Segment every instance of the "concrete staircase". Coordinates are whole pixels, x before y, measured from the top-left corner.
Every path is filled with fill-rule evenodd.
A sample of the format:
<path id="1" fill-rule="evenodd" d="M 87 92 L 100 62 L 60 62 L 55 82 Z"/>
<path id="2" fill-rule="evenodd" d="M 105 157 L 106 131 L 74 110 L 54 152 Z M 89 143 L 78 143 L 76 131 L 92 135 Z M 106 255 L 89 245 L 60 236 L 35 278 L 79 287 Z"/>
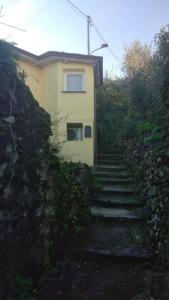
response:
<path id="1" fill-rule="evenodd" d="M 99 154 L 97 158 L 97 165 L 94 172 L 98 182 L 98 186 L 97 191 L 92 201 L 91 206 L 92 221 L 87 239 L 83 242 L 83 252 L 89 255 L 100 256 L 104 257 L 105 256 L 111 257 L 145 259 L 152 257 L 152 252 L 149 246 L 146 230 L 146 224 L 143 205 L 137 192 L 137 188 L 129 168 L 124 161 L 122 152 L 120 148 L 116 148 L 110 154 Z"/>

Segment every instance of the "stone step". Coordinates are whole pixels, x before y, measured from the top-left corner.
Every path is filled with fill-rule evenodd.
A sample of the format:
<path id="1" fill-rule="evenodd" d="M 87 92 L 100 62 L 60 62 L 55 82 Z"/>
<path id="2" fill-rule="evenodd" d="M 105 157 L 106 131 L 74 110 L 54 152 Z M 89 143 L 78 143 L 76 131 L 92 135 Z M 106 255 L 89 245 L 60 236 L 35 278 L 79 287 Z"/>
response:
<path id="1" fill-rule="evenodd" d="M 118 165 L 120 166 L 125 164 L 124 163 L 123 160 L 119 160 L 115 159 L 117 160 L 113 159 L 115 160 L 100 159 L 98 160 L 97 161 L 97 165 L 109 165 L 107 166 L 115 165 L 119 166 Z"/>
<path id="2" fill-rule="evenodd" d="M 149 246 L 147 242 L 148 240 L 146 232 L 141 224 L 131 223 L 133 224 L 119 224 L 113 223 L 93 222 L 90 226 L 89 230 L 88 235 L 84 240 L 81 249 L 84 253 L 93 255 L 97 256 L 119 257 L 134 258 L 144 258 L 149 257 L 152 253 Z"/>
<path id="3" fill-rule="evenodd" d="M 104 151 L 105 154 L 109 154 L 120 153 L 124 153 L 124 151 L 122 147 L 115 145 L 113 146 L 112 146 L 108 149 L 105 150 L 107 151 Z M 103 153 L 103 149 L 101 152 L 101 150 L 97 152 L 102 153 Z"/>
<path id="4" fill-rule="evenodd" d="M 86 255 L 92 255 L 101 257 L 138 258 L 148 258 L 152 257 L 153 253 L 147 242 L 148 240 L 145 230 L 146 226 L 144 226 L 145 218 L 144 212 L 141 201 L 137 196 L 137 189 L 128 166 L 124 164 L 121 149 L 112 145 L 113 153 L 99 153 L 97 160 L 98 164 L 95 168 L 94 173 L 98 182 L 98 186 L 97 193 L 91 202 L 92 204 L 91 208 L 92 222 L 90 227 L 88 239 L 84 242 L 83 251 Z"/>
<path id="5" fill-rule="evenodd" d="M 128 170 L 124 171 L 120 170 L 121 171 L 115 170 L 110 171 L 112 172 L 108 171 L 109 172 L 102 170 L 104 171 L 100 170 L 102 171 L 94 171 L 94 174 L 95 176 L 100 178 L 100 177 L 105 179 L 109 178 L 116 179 L 126 179 L 126 178 L 130 180 L 132 180 L 132 177 L 131 172 L 127 171 Z"/>
<path id="6" fill-rule="evenodd" d="M 138 220 L 143 220 L 144 218 L 144 214 L 142 209 L 138 208 L 133 209 L 111 208 L 102 207 L 92 206 L 91 209 L 91 213 L 92 217 L 94 217 L 98 219 L 111 220 L 109 221 L 118 220 L 127 220 L 131 221 Z"/>
<path id="7" fill-rule="evenodd" d="M 98 151 L 97 155 L 103 155 L 101 154 L 108 155 L 114 155 L 118 154 L 119 155 L 123 155 L 124 154 L 124 150 L 123 152 L 122 148 L 118 147 L 112 147 L 112 148 L 108 150 L 107 148 L 105 152 L 103 149 L 98 149 Z"/>
<path id="8" fill-rule="evenodd" d="M 94 203 L 98 206 L 109 207 L 119 207 L 124 206 L 122 207 L 135 206 L 141 206 L 142 204 L 142 203 L 136 196 L 126 195 L 116 195 L 112 197 L 111 195 L 96 195 L 96 197 L 91 201 Z"/>
<path id="9" fill-rule="evenodd" d="M 132 259 L 137 260 L 144 259 L 149 260 L 153 258 L 155 256 L 151 247 L 137 246 L 128 246 L 126 247 L 122 247 L 118 249 L 113 249 L 112 251 L 108 250 L 101 250 L 97 248 L 92 248 L 88 247 L 83 249 L 83 251 L 76 253 L 76 257 L 79 253 L 80 257 L 83 253 L 84 254 L 87 256 L 94 256 L 95 258 L 98 257 L 99 259 L 103 258 L 128 259 Z"/>
<path id="10" fill-rule="evenodd" d="M 98 182 L 100 182 L 100 183 L 105 185 L 110 184 L 108 185 L 113 184 L 124 184 L 122 185 L 134 184 L 134 179 L 133 181 L 130 177 L 129 179 L 127 178 L 119 178 L 113 177 L 113 178 L 111 177 L 107 178 L 103 177 L 99 177 L 101 178 L 98 178 Z"/>
<path id="11" fill-rule="evenodd" d="M 112 166 L 106 165 L 98 165 L 95 167 L 95 171 L 104 171 L 108 172 L 117 171 L 129 171 L 127 166 L 125 165 L 110 165 Z"/>
<path id="12" fill-rule="evenodd" d="M 136 194 L 136 189 L 134 185 L 128 184 L 129 185 L 125 184 L 116 183 L 114 184 L 108 184 L 110 183 L 102 185 L 101 186 L 100 190 L 99 192 L 103 194 L 107 193 L 112 194 L 118 193 L 125 194 Z"/>
<path id="13" fill-rule="evenodd" d="M 97 160 L 102 159 L 107 159 L 105 160 L 109 159 L 111 160 L 114 159 L 119 159 L 117 160 L 121 159 L 122 161 L 123 157 L 123 156 L 119 154 L 115 153 L 117 154 L 97 154 Z"/>

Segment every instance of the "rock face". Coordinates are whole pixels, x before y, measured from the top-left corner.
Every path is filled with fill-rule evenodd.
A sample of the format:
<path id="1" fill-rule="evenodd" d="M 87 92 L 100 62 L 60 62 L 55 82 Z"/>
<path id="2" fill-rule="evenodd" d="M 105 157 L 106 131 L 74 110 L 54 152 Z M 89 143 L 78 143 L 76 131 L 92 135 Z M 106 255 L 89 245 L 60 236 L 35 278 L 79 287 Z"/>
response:
<path id="1" fill-rule="evenodd" d="M 86 240 L 83 244 L 83 250 L 86 254 L 110 257 L 144 259 L 151 257 L 152 253 L 147 241 L 146 232 L 146 227 L 143 204 L 141 203 L 138 195 L 136 186 L 129 168 L 125 163 L 121 149 L 114 148 L 116 149 L 111 150 L 109 154 L 99 154 L 97 160 L 97 165 L 95 169 L 95 173 L 98 183 L 98 188 L 92 201 L 91 206 L 92 223 L 89 230 L 89 234 Z"/>
<path id="2" fill-rule="evenodd" d="M 0 138 L 0 233 L 0 299 L 7 299 L 6 291 L 8 293 L 12 287 L 14 272 L 19 272 L 25 266 L 29 271 L 42 263 L 42 259 L 44 252 L 44 246 L 42 241 L 46 230 L 42 224 L 43 222 L 35 217 L 42 211 L 44 206 L 43 187 L 45 183 L 45 165 L 43 159 L 43 155 L 48 147 L 48 139 L 51 132 L 50 127 L 50 116 L 40 107 L 38 103 L 33 97 L 28 87 L 25 85 L 24 80 L 18 77 L 16 67 L 11 50 L 11 46 L 4 42 L 0 41 Z M 22 266 L 19 258 L 22 257 Z"/>
<path id="3" fill-rule="evenodd" d="M 146 296 L 143 294 L 139 294 L 135 296 L 130 300 L 148 300 L 147 296 Z M 153 300 L 153 299 L 152 298 L 152 300 Z"/>

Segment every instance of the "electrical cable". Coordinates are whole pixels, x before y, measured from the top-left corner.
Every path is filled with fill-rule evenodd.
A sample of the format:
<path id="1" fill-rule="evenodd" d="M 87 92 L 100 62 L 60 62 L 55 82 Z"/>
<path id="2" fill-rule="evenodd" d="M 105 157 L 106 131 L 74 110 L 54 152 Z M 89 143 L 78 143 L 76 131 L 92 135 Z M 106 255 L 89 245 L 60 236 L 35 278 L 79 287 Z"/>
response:
<path id="1" fill-rule="evenodd" d="M 21 31 L 25 32 L 27 31 L 23 29 L 12 25 L 10 25 L 0 21 L 0 25 L 1 23 L 2 25 L 10 27 Z"/>
<path id="2" fill-rule="evenodd" d="M 90 20 L 92 21 L 92 25 L 98 35 L 102 40 L 104 43 L 108 43 L 106 41 L 96 26 L 93 21 L 94 20 Z M 118 62 L 120 62 L 120 60 L 111 48 L 109 45 L 108 48 L 111 53 Z"/>
<path id="3" fill-rule="evenodd" d="M 75 5 L 72 1 L 68 0 L 64 0 L 72 9 L 76 11 L 82 16 L 86 18 L 87 16 L 84 12 Z M 96 26 L 91 17 L 90 18 L 90 25 L 93 26 L 93 27 L 98 35 L 101 39 L 103 42 L 107 44 L 106 40 L 104 38 L 97 27 Z M 108 48 L 110 52 L 117 61 L 120 62 L 120 60 L 111 48 L 109 45 Z"/>
<path id="4" fill-rule="evenodd" d="M 65 0 L 65 3 L 66 1 L 68 5 L 69 3 L 69 7 L 70 5 L 73 9 L 74 7 L 74 10 L 78 11 L 80 15 L 84 16 L 82 17 L 87 17 L 87 15 L 78 8 L 74 3 L 69 0 Z"/>

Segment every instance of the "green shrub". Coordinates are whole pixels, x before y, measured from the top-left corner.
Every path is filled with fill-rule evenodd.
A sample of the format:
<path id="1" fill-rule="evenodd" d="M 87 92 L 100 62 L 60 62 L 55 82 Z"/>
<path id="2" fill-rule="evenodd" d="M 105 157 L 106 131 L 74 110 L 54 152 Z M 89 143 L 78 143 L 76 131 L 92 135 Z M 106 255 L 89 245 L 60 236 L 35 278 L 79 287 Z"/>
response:
<path id="1" fill-rule="evenodd" d="M 145 123 L 142 123 L 137 126 L 137 133 L 139 136 L 150 133 L 154 133 L 158 132 L 160 128 L 156 124 L 148 122 L 147 120 Z"/>
<path id="2" fill-rule="evenodd" d="M 128 99 L 126 94 L 124 93 L 123 88 L 119 87 L 120 84 L 127 84 L 119 80 L 118 82 L 117 82 L 108 78 L 104 80 L 103 86 L 97 89 L 97 103 L 96 107 L 97 119 L 97 137 L 98 147 L 99 151 L 103 151 L 105 152 L 110 149 L 110 144 L 116 144 L 120 142 L 122 134 L 123 128 L 123 122 L 128 110 Z"/>
<path id="3" fill-rule="evenodd" d="M 37 298 L 35 296 L 35 292 L 33 288 L 33 282 L 31 278 L 27 278 L 20 274 L 17 274 L 15 281 L 15 288 L 14 297 L 10 300 L 37 300 Z"/>
<path id="4" fill-rule="evenodd" d="M 147 220 L 150 239 L 156 252 L 162 260 L 169 265 L 169 189 L 169 128 L 169 60 L 168 56 L 169 42 L 169 25 L 165 28 L 162 28 L 161 32 L 155 36 L 155 50 L 148 71 L 142 70 L 134 75 L 130 82 L 131 97 L 130 106 L 131 106 L 127 116 L 127 129 L 129 145 L 128 150 L 128 155 L 133 164 L 135 162 L 135 173 L 140 185 L 140 193 L 145 204 L 147 215 Z M 134 136 L 131 132 L 130 128 L 133 128 Z M 134 130 L 135 125 L 136 130 Z"/>
<path id="5" fill-rule="evenodd" d="M 90 218 L 89 210 L 89 206 L 90 194 L 92 186 L 93 179 L 92 178 L 92 174 L 88 166 L 80 163 L 64 162 L 60 159 L 57 156 L 54 148 L 52 148 L 48 156 L 49 166 L 49 170 L 48 172 L 49 182 L 48 205 L 49 209 L 49 217 L 50 221 L 54 222 L 55 226 L 54 227 L 53 236 L 60 237 L 68 236 L 79 234 L 88 223 Z"/>

